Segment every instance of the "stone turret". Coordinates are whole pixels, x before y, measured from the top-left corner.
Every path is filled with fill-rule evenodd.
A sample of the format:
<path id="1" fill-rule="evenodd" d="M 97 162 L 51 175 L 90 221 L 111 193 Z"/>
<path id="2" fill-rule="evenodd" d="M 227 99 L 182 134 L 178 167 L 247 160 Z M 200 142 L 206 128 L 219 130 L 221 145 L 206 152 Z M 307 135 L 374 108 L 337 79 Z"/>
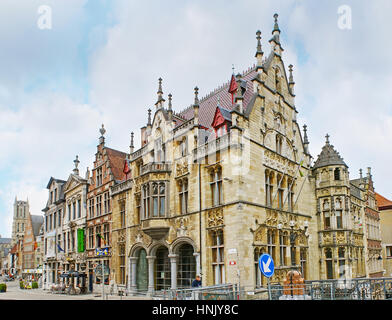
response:
<path id="1" fill-rule="evenodd" d="M 274 28 L 272 32 L 273 37 L 269 40 L 269 42 L 271 45 L 271 50 L 276 53 L 276 54 L 281 55 L 284 50 L 283 49 L 281 46 L 280 41 L 280 30 L 278 24 L 278 14 L 275 13 L 274 15 L 275 25 L 274 23 Z"/>

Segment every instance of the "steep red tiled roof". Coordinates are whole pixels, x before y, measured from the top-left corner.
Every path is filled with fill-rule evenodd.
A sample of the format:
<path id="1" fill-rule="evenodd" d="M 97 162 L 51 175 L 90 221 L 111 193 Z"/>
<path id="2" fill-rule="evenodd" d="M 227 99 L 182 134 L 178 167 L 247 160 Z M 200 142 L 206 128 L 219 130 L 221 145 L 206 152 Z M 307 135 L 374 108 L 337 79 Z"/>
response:
<path id="1" fill-rule="evenodd" d="M 121 181 L 125 179 L 125 175 L 123 171 L 124 165 L 124 161 L 126 158 L 127 154 L 123 152 L 113 149 L 106 147 L 105 147 L 107 155 L 109 159 L 111 169 L 115 179 Z"/>
<path id="2" fill-rule="evenodd" d="M 389 200 L 381 195 L 377 193 L 375 193 L 378 206 L 378 207 L 380 210 L 384 209 L 384 210 L 388 209 L 392 209 L 392 201 Z"/>
<path id="3" fill-rule="evenodd" d="M 230 111 L 236 106 L 232 104 L 232 99 L 231 95 L 228 91 L 230 81 L 229 81 L 199 101 L 199 124 L 207 128 L 211 128 L 211 124 L 213 120 L 215 112 L 218 102 L 218 96 L 220 99 L 220 105 L 221 107 Z M 256 74 L 255 67 L 250 68 L 242 74 L 242 80 L 247 81 L 246 86 L 246 90 L 244 94 L 243 106 L 245 111 L 253 95 L 253 85 L 251 80 L 255 77 Z M 193 106 L 191 106 L 179 113 L 180 116 L 188 120 L 192 119 L 194 117 L 194 113 Z"/>

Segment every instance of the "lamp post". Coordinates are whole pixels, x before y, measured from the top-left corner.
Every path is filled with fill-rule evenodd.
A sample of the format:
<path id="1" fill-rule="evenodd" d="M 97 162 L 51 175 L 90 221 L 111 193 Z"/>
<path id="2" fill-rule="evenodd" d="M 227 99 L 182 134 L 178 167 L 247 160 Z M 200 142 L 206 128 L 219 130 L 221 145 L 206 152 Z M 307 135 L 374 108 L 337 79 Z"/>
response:
<path id="1" fill-rule="evenodd" d="M 292 282 L 294 271 L 296 271 L 295 264 L 295 241 L 297 236 L 293 231 L 295 223 L 292 219 L 289 224 L 291 229 L 290 234 L 290 240 L 291 258 L 291 264 L 290 281 L 291 293 L 291 297 L 293 297 L 293 282 Z"/>

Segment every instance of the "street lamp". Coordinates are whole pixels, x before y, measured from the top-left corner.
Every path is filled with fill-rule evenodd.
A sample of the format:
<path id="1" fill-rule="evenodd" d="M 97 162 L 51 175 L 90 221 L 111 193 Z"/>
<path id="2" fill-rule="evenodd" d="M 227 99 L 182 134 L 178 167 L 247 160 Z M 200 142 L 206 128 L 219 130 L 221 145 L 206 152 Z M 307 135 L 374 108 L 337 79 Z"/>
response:
<path id="1" fill-rule="evenodd" d="M 289 224 L 291 229 L 290 236 L 291 255 L 291 264 L 290 281 L 291 293 L 291 297 L 293 297 L 293 284 L 292 280 L 293 280 L 294 271 L 296 271 L 295 264 L 295 241 L 297 236 L 293 231 L 295 223 L 295 221 L 291 220 L 290 220 Z"/>
<path id="2" fill-rule="evenodd" d="M 295 221 L 291 220 L 289 224 L 291 229 L 290 236 L 291 254 L 291 266 L 292 270 L 295 270 L 295 241 L 297 236 L 298 235 L 293 232 Z"/>

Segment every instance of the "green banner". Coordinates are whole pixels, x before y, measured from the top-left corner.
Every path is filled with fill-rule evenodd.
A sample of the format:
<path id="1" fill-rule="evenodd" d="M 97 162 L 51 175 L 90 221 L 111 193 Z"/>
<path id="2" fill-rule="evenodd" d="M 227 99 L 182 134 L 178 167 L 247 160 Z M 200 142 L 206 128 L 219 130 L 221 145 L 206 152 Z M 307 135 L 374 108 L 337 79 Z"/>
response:
<path id="1" fill-rule="evenodd" d="M 84 229 L 78 229 L 77 232 L 78 249 L 78 253 L 84 252 L 85 250 L 85 238 Z"/>

